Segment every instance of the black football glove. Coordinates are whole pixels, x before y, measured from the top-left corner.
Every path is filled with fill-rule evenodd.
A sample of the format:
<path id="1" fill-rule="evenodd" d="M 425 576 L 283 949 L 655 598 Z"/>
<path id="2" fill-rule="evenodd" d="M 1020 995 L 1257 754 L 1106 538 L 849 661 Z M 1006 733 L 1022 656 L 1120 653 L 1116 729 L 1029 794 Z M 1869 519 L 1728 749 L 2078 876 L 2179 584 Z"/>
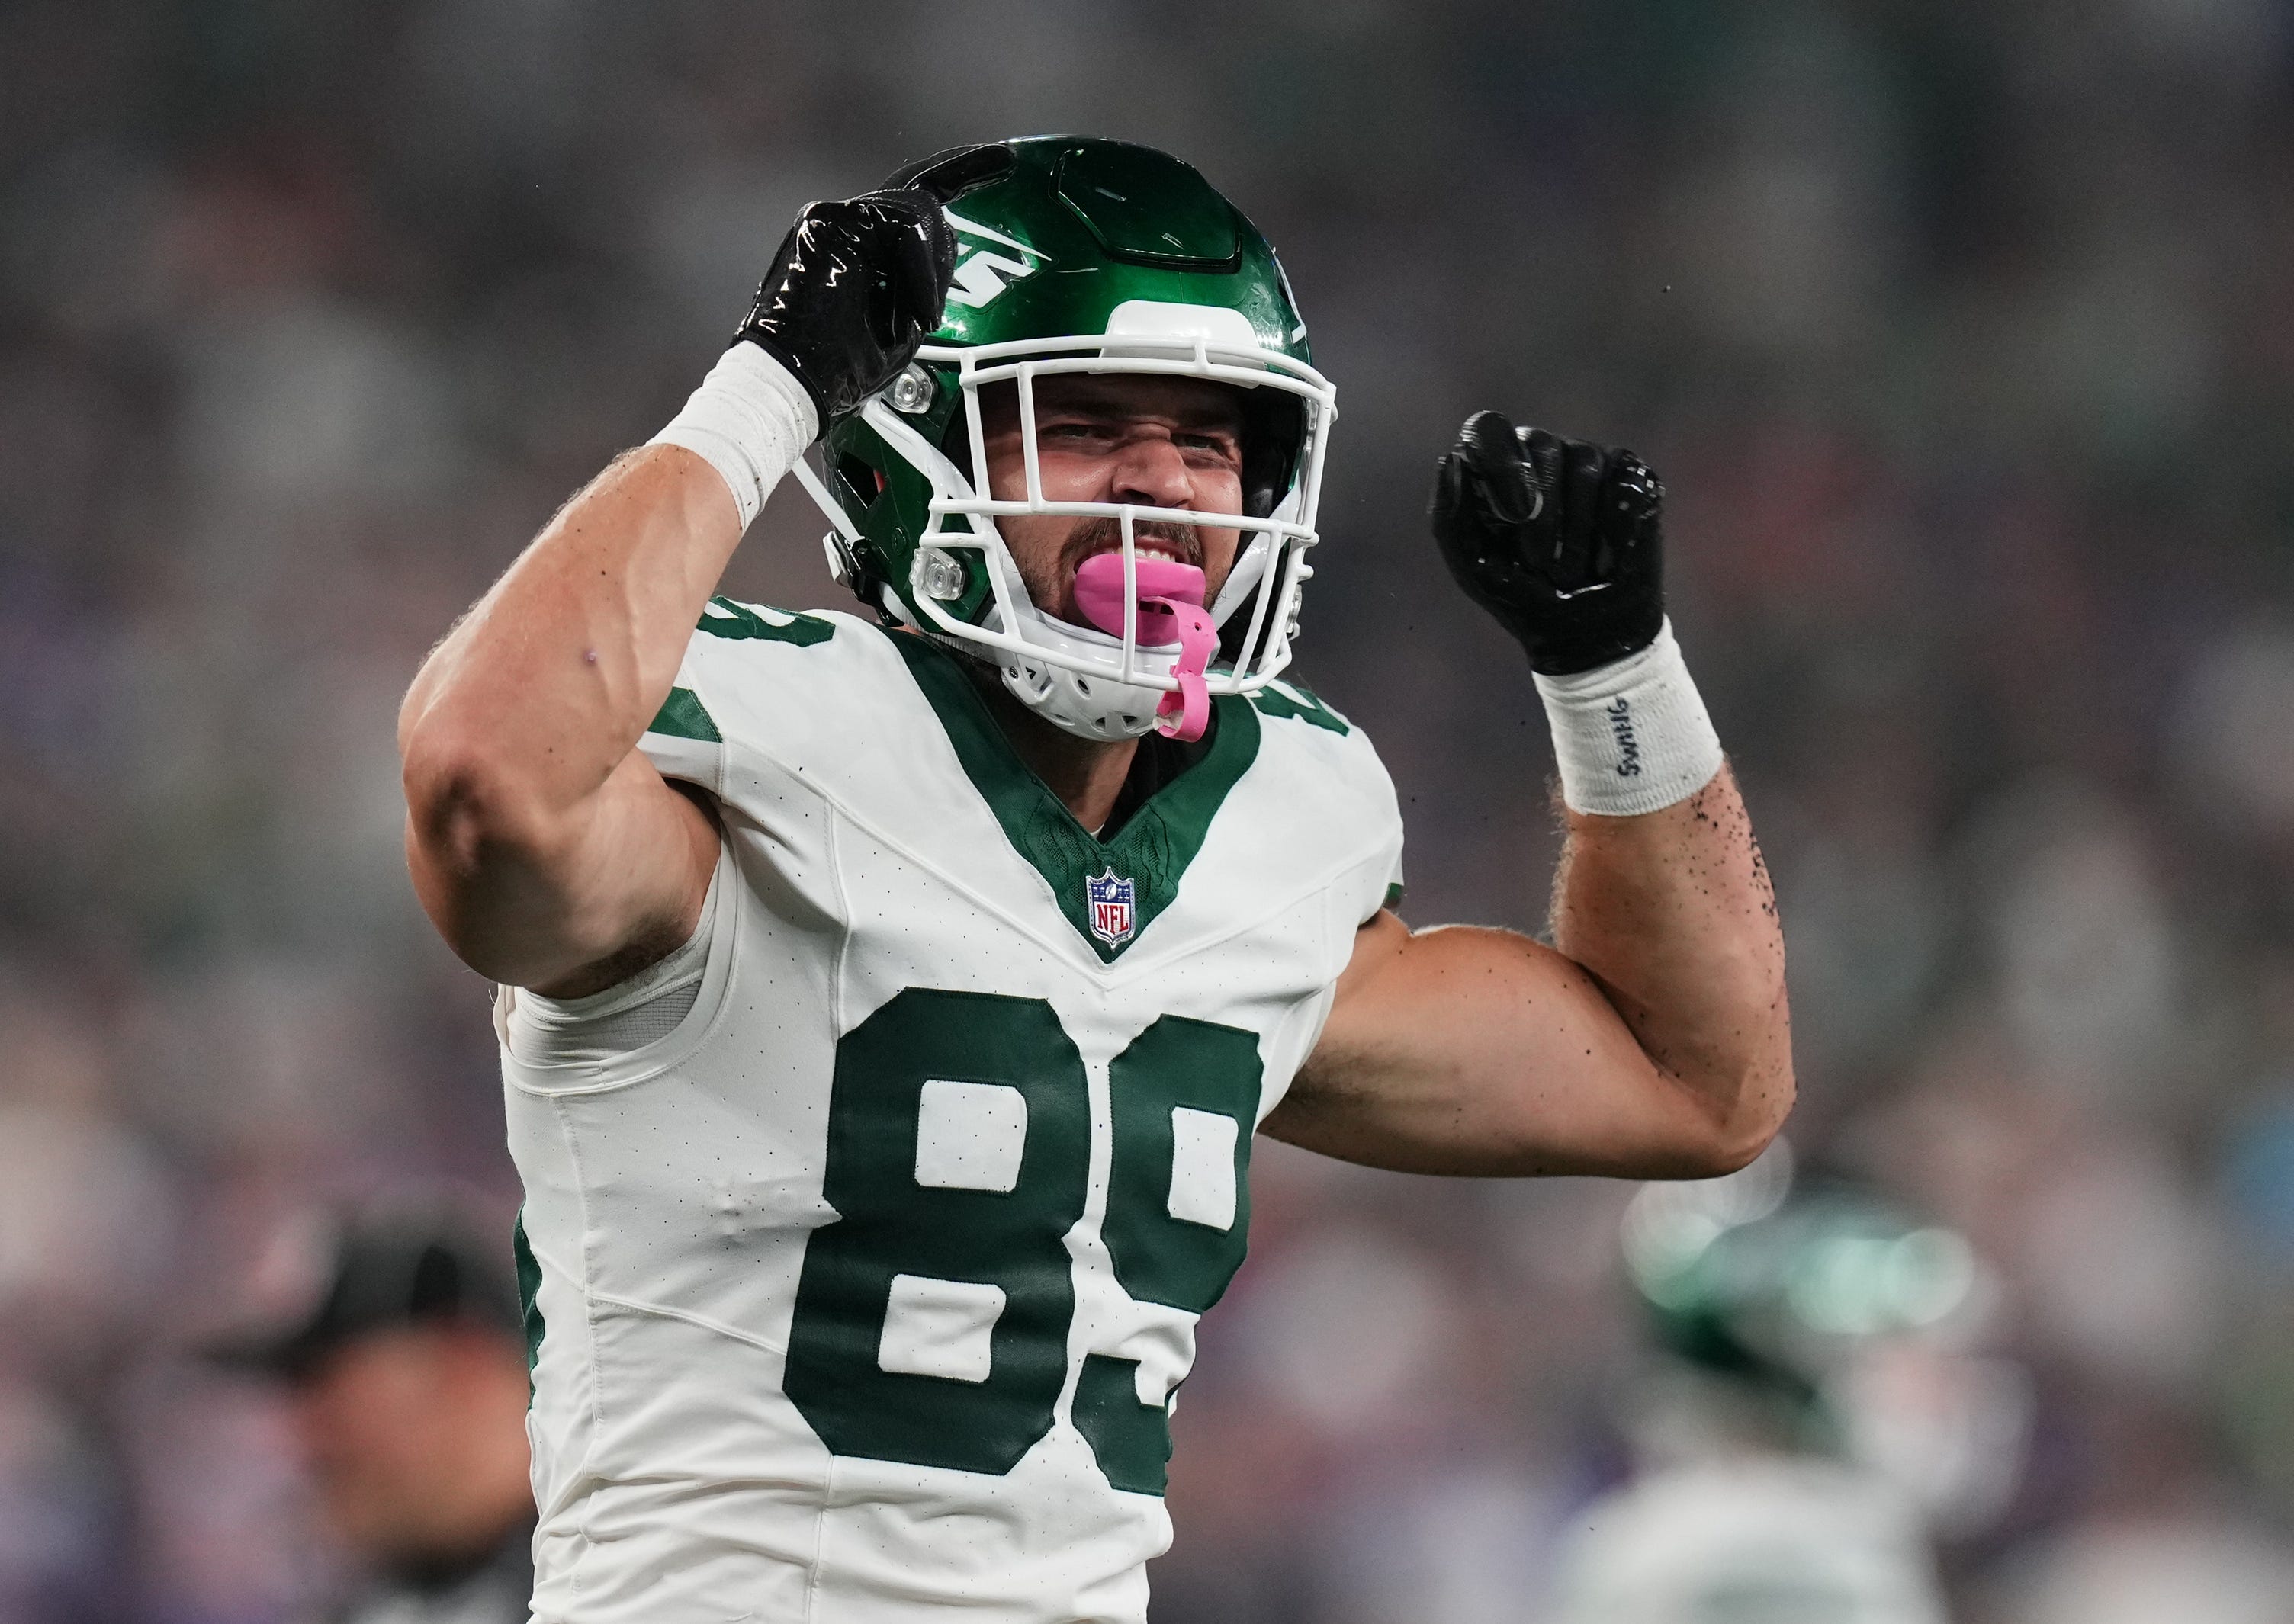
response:
<path id="1" fill-rule="evenodd" d="M 1662 483 L 1633 453 L 1562 438 L 1538 429 L 1516 430 L 1501 413 L 1484 410 L 1468 418 L 1439 467 L 1429 509 L 1431 526 L 1442 555 L 1461 588 L 1523 645 L 1533 670 L 1551 676 L 1575 673 L 1613 662 L 1650 645 L 1663 626 L 1661 527 Z"/>
<path id="2" fill-rule="evenodd" d="M 821 431 L 857 409 L 907 366 L 922 339 L 940 324 L 956 257 L 956 240 L 934 197 L 920 190 L 874 191 L 849 199 L 808 204 L 784 240 L 735 339 L 754 342 L 788 369 L 813 399 Z"/>

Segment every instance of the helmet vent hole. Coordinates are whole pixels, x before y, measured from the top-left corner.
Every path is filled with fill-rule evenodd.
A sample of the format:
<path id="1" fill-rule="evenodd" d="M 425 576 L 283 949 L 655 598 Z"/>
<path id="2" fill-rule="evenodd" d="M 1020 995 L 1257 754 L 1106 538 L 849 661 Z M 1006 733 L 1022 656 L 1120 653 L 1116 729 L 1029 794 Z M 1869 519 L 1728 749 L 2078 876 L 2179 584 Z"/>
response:
<path id="1" fill-rule="evenodd" d="M 872 507 L 881 495 L 885 486 L 884 477 L 876 468 L 855 455 L 848 452 L 838 455 L 835 472 L 863 508 Z"/>

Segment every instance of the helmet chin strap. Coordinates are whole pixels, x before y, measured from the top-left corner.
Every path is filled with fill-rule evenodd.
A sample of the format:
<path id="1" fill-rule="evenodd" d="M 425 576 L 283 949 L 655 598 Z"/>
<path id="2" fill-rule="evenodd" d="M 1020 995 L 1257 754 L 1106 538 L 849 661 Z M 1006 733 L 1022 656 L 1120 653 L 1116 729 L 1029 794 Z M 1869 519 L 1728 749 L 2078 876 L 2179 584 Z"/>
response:
<path id="1" fill-rule="evenodd" d="M 1191 684 L 1177 668 L 1192 663 L 1184 641 L 1168 631 L 1159 647 L 1145 629 L 1135 642 L 1135 669 L 1143 676 L 1168 676 L 1182 680 L 1181 692 L 1173 693 L 1140 683 L 1124 683 L 1109 675 L 1081 672 L 1031 656 L 1030 651 L 980 649 L 940 638 L 958 652 L 988 660 L 999 669 L 1005 687 L 1025 705 L 1064 732 L 1092 741 L 1114 742 L 1154 731 L 1191 739 L 1207 727 L 1209 711 L 1208 686 L 1199 673 Z M 1024 610 L 1029 646 L 1096 654 L 1111 666 L 1120 662 L 1122 638 L 1094 625 L 1072 623 L 1051 616 L 1030 605 Z M 1183 624 L 1181 617 L 1204 614 L 1183 597 L 1175 605 L 1150 608 L 1143 597 L 1140 618 L 1143 628 L 1161 620 L 1165 625 Z M 1187 731 L 1186 687 L 1200 686 L 1196 731 Z M 1216 632 L 1202 651 L 1202 670 L 1216 650 Z"/>

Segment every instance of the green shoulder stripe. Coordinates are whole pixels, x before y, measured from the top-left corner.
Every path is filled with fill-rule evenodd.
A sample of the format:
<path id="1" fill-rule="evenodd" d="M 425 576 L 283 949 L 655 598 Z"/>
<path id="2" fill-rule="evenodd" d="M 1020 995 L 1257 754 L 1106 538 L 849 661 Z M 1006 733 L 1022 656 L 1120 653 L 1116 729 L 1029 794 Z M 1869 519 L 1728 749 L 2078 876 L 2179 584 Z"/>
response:
<path id="1" fill-rule="evenodd" d="M 916 634 L 888 633 L 943 726 L 966 775 L 996 816 L 1012 847 L 1045 880 L 1061 911 L 1104 962 L 1113 962 L 1175 897 L 1183 874 L 1203 844 L 1217 809 L 1256 759 L 1260 741 L 1258 714 L 1240 696 L 1222 696 L 1214 701 L 1214 735 L 1207 753 L 1155 793 L 1106 843 L 1081 827 L 1057 796 L 1020 760 L 971 682 L 951 656 Z M 1095 931 L 1087 883 L 1111 875 L 1117 883 L 1130 882 L 1133 893 L 1128 929 L 1112 941 Z"/>
<path id="2" fill-rule="evenodd" d="M 721 742 L 721 734 L 696 694 L 689 689 L 675 687 L 671 692 L 646 732 L 712 743 Z"/>
<path id="3" fill-rule="evenodd" d="M 1252 702 L 1263 714 L 1278 719 L 1296 719 L 1341 735 L 1350 733 L 1350 725 L 1345 718 L 1301 685 L 1278 678 L 1252 696 Z"/>
<path id="4" fill-rule="evenodd" d="M 761 639 L 810 646 L 828 640 L 835 634 L 834 623 L 813 615 L 764 607 L 755 611 L 720 596 L 711 598 L 696 628 L 701 631 L 727 639 Z"/>

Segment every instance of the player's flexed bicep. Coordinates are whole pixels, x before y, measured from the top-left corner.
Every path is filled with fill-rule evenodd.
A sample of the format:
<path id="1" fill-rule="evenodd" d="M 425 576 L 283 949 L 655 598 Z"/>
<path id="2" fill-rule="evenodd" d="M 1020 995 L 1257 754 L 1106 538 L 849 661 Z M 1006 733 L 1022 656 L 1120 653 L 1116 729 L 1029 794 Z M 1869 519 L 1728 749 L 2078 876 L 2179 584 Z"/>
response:
<path id="1" fill-rule="evenodd" d="M 1772 890 L 1743 805 L 1664 616 L 1660 583 L 1662 486 L 1632 454 L 1513 427 L 1493 412 L 1470 418 L 1439 471 L 1432 512 L 1436 540 L 1459 583 L 1524 644 L 1550 717 L 1568 816 L 1568 840 L 1554 891 L 1552 948 L 1510 932 L 1459 928 L 1411 934 L 1387 914 L 1363 926 L 1318 1047 L 1266 1127 L 1273 1135 L 1350 1159 L 1418 1172 L 1704 1176 L 1749 1161 L 1779 1126 L 1794 1098 L 1782 947 Z"/>
<path id="2" fill-rule="evenodd" d="M 1788 1035 L 1784 1026 L 1780 968 L 1745 950 L 1741 914 L 1767 915 L 1766 877 L 1747 868 L 1737 883 L 1704 888 L 1710 824 L 1743 816 L 1726 770 L 1690 800 L 1643 816 L 1599 820 L 1613 826 L 1593 838 L 1628 840 L 1639 849 L 1590 861 L 1625 877 L 1594 905 L 1612 915 L 1605 923 L 1567 934 L 1568 954 L 1510 930 L 1457 926 L 1412 932 L 1388 912 L 1363 926 L 1316 1050 L 1264 1129 L 1274 1137 L 1345 1159 L 1406 1172 L 1486 1175 L 1582 1173 L 1647 1178 L 1709 1176 L 1749 1161 L 1773 1133 L 1793 1099 Z M 1733 900 L 1703 913 L 1681 905 L 1681 890 L 1724 889 Z M 1582 882 L 1564 874 L 1557 911 L 1587 901 Z M 1580 846 L 1572 866 L 1589 864 Z"/>
<path id="3" fill-rule="evenodd" d="M 488 978 L 567 995 L 608 986 L 689 935 L 705 895 L 719 840 L 704 807 L 670 786 L 635 745 L 669 695 L 689 637 L 731 553 L 773 486 L 820 430 L 898 374 L 940 318 L 954 262 L 954 236 L 931 196 L 902 190 L 808 207 L 786 238 L 731 346 L 676 420 L 652 443 L 619 459 L 565 507 L 424 664 L 400 716 L 410 869 L 425 907 L 456 953 Z"/>

